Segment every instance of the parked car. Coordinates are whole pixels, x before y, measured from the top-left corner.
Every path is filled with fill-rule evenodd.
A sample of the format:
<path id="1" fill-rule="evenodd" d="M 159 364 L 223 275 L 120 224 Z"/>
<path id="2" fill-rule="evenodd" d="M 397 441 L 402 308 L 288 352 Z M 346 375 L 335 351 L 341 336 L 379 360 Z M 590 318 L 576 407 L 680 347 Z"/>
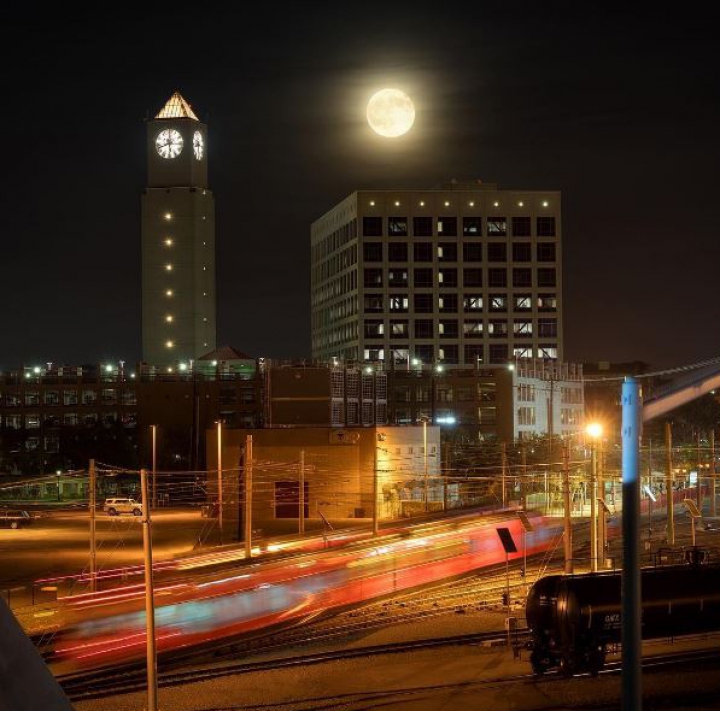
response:
<path id="1" fill-rule="evenodd" d="M 0 526 L 15 529 L 32 524 L 32 517 L 29 512 L 22 510 L 0 510 Z"/>
<path id="2" fill-rule="evenodd" d="M 128 513 L 138 516 L 142 516 L 142 503 L 130 498 L 110 498 L 105 500 L 103 509 L 108 515 L 113 516 Z"/>

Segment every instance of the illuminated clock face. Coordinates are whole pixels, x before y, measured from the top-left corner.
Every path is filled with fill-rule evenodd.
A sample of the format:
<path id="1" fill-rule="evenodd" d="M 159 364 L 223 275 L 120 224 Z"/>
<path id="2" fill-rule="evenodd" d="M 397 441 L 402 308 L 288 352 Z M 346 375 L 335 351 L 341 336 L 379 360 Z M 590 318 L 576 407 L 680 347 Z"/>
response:
<path id="1" fill-rule="evenodd" d="M 193 138 L 193 143 L 194 155 L 197 160 L 202 160 L 204 153 L 204 142 L 202 134 L 198 131 L 195 131 Z"/>
<path id="2" fill-rule="evenodd" d="M 183 139 L 180 133 L 174 129 L 164 129 L 157 135 L 155 143 L 158 154 L 165 159 L 172 159 L 178 156 L 181 152 L 183 148 Z"/>

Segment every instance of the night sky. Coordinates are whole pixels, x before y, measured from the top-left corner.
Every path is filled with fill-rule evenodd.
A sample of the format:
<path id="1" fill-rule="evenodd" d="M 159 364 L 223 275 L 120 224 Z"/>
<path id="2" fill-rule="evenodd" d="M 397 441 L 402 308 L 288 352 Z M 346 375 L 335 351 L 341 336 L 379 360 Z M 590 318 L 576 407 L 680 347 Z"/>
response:
<path id="1" fill-rule="evenodd" d="M 209 124 L 210 181 L 217 203 L 219 344 L 229 344 L 258 357 L 305 357 L 310 355 L 309 224 L 354 189 L 425 188 L 453 178 L 497 182 L 501 188 L 562 190 L 563 196 L 566 359 L 576 361 L 643 359 L 657 365 L 680 364 L 720 354 L 717 278 L 720 253 L 717 29 L 710 17 L 681 5 L 663 16 L 658 4 L 607 3 L 318 3 L 260 4 L 262 9 L 210 12 L 207 4 L 163 4 L 161 8 L 74 14 L 67 2 L 50 11 L 5 11 L 0 76 L 3 118 L 0 223 L 0 300 L 3 305 L 0 369 L 48 361 L 77 364 L 140 357 L 140 196 L 145 182 L 145 116 L 154 115 L 177 88 Z M 394 142 L 373 135 L 364 120 L 368 95 L 385 86 L 400 87 L 416 101 L 415 129 Z"/>

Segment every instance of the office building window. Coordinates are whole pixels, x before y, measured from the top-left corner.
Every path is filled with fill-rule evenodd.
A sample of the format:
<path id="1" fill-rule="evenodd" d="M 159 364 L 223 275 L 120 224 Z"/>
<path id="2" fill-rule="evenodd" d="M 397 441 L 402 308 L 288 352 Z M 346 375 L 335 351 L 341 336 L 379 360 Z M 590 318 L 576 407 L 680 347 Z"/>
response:
<path id="1" fill-rule="evenodd" d="M 390 337 L 394 339 L 395 338 L 409 338 L 409 322 L 406 320 L 390 320 Z"/>
<path id="2" fill-rule="evenodd" d="M 432 243 L 417 243 L 413 245 L 414 259 L 415 262 L 433 262 L 433 248 Z"/>
<path id="3" fill-rule="evenodd" d="M 472 267 L 463 269 L 463 285 L 466 287 L 482 287 L 482 268 L 476 268 Z"/>
<path id="4" fill-rule="evenodd" d="M 537 243 L 537 262 L 556 262 L 556 245 L 553 241 L 548 243 Z"/>
<path id="5" fill-rule="evenodd" d="M 440 287 L 451 288 L 456 288 L 458 284 L 457 273 L 457 269 L 453 268 L 443 268 L 438 270 L 438 284 Z"/>
<path id="6" fill-rule="evenodd" d="M 514 311 L 532 311 L 532 296 L 529 294 L 517 294 L 513 297 L 514 301 Z"/>
<path id="7" fill-rule="evenodd" d="M 382 228 L 382 217 L 363 217 L 363 235 L 366 236 L 373 237 L 382 236 L 383 231 Z"/>
<path id="8" fill-rule="evenodd" d="M 457 217 L 438 217 L 438 236 L 447 237 L 452 237 L 457 236 Z"/>
<path id="9" fill-rule="evenodd" d="M 553 312 L 557 310 L 557 298 L 555 294 L 539 294 L 537 301 L 538 307 L 538 311 L 547 312 Z"/>
<path id="10" fill-rule="evenodd" d="M 364 271 L 364 286 L 367 288 L 380 288 L 383 284 L 383 270 L 379 268 L 366 268 Z"/>
<path id="11" fill-rule="evenodd" d="M 438 308 L 441 313 L 456 313 L 458 308 L 458 298 L 457 294 L 445 294 L 438 297 Z"/>
<path id="12" fill-rule="evenodd" d="M 482 244 L 478 242 L 463 243 L 463 257 L 465 262 L 482 262 Z"/>
<path id="13" fill-rule="evenodd" d="M 488 262 L 503 262 L 507 261 L 507 247 L 506 243 L 490 243 L 488 246 Z"/>
<path id="14" fill-rule="evenodd" d="M 433 236 L 433 230 L 432 217 L 421 216 L 421 217 L 413 217 L 413 233 L 415 237 L 429 237 Z"/>
<path id="15" fill-rule="evenodd" d="M 438 327 L 438 333 L 441 338 L 457 338 L 459 334 L 458 323 L 456 320 L 440 320 Z"/>
<path id="16" fill-rule="evenodd" d="M 516 319 L 513 323 L 513 334 L 515 338 L 528 338 L 532 337 L 533 331 L 533 323 L 531 319 L 524 319 L 520 320 Z"/>
<path id="17" fill-rule="evenodd" d="M 545 217 L 537 217 L 537 237 L 555 237 L 556 233 L 555 216 L 549 216 Z"/>
<path id="18" fill-rule="evenodd" d="M 416 268 L 414 271 L 414 286 L 417 288 L 428 288 L 433 286 L 433 268 Z"/>
<path id="19" fill-rule="evenodd" d="M 76 390 L 63 390 L 63 404 L 66 406 L 73 406 L 78 404 L 78 394 Z"/>
<path id="20" fill-rule="evenodd" d="M 488 284 L 490 287 L 501 288 L 507 287 L 507 269 L 492 268 L 488 270 Z"/>
<path id="21" fill-rule="evenodd" d="M 391 236 L 408 236 L 408 223 L 406 217 L 388 217 L 388 234 Z"/>
<path id="22" fill-rule="evenodd" d="M 415 320 L 415 338 L 433 338 L 434 336 L 433 321 L 430 319 L 423 319 L 421 320 Z"/>
<path id="23" fill-rule="evenodd" d="M 422 363 L 425 364 L 429 364 L 433 363 L 434 359 L 434 346 L 431 344 L 419 344 L 414 347 L 415 352 L 414 357 Z"/>
<path id="24" fill-rule="evenodd" d="M 388 246 L 388 260 L 391 262 L 408 262 L 408 244 L 405 242 L 391 242 Z"/>
<path id="25" fill-rule="evenodd" d="M 487 220 L 487 236 L 491 237 L 500 236 L 507 236 L 507 221 L 505 217 L 489 217 Z"/>
<path id="26" fill-rule="evenodd" d="M 370 242 L 366 242 L 363 246 L 363 256 L 365 262 L 382 262 L 383 258 L 383 247 L 382 243 Z"/>
<path id="27" fill-rule="evenodd" d="M 441 262 L 457 262 L 457 243 L 446 243 L 438 245 L 438 260 Z"/>
<path id="28" fill-rule="evenodd" d="M 541 319 L 538 320 L 538 336 L 541 338 L 557 338 L 558 333 L 557 326 L 557 319 Z"/>
<path id="29" fill-rule="evenodd" d="M 547 345 L 540 345 L 538 349 L 538 357 L 541 358 L 553 359 L 557 359 L 557 346 L 553 344 L 549 344 Z"/>
<path id="30" fill-rule="evenodd" d="M 512 217 L 512 231 L 514 237 L 531 237 L 531 221 L 530 217 Z"/>
<path id="31" fill-rule="evenodd" d="M 491 319 L 488 323 L 488 333 L 489 337 L 494 338 L 503 338 L 507 337 L 508 333 L 508 326 L 507 321 L 503 320 L 497 320 Z"/>
<path id="32" fill-rule="evenodd" d="M 529 268 L 515 268 L 513 271 L 513 287 L 532 287 L 532 270 Z"/>
<path id="33" fill-rule="evenodd" d="M 524 406 L 518 408 L 518 424 L 525 426 L 534 426 L 536 423 L 535 411 L 535 407 Z"/>
<path id="34" fill-rule="evenodd" d="M 53 390 L 47 390 L 44 394 L 45 405 L 60 405 L 60 395 L 59 391 Z"/>
<path id="35" fill-rule="evenodd" d="M 449 364 L 457 364 L 459 360 L 459 347 L 456 345 L 442 345 L 438 351 L 438 357 L 440 361 Z M 440 401 L 439 397 L 437 401 Z"/>
<path id="36" fill-rule="evenodd" d="M 388 286 L 392 288 L 402 287 L 403 288 L 407 288 L 408 284 L 408 268 L 392 268 L 388 270 Z"/>
<path id="37" fill-rule="evenodd" d="M 463 301 L 463 309 L 465 313 L 469 313 L 482 312 L 483 308 L 483 296 L 478 294 L 465 294 Z"/>
<path id="38" fill-rule="evenodd" d="M 527 242 L 523 243 L 513 243 L 512 247 L 513 255 L 513 261 L 518 262 L 530 262 L 532 259 L 531 248 L 531 244 Z"/>
<path id="39" fill-rule="evenodd" d="M 465 345 L 464 347 L 465 365 L 475 365 L 482 364 L 484 355 L 483 345 L 477 344 L 473 344 L 469 345 Z"/>
<path id="40" fill-rule="evenodd" d="M 489 310 L 492 312 L 507 312 L 507 296 L 503 295 L 492 295 L 492 293 L 489 297 Z"/>
<path id="41" fill-rule="evenodd" d="M 433 294 L 429 293 L 425 294 L 414 294 L 414 309 L 416 313 L 432 313 L 434 310 L 434 299 Z"/>
<path id="42" fill-rule="evenodd" d="M 384 335 L 384 324 L 382 320 L 371 320 L 369 319 L 364 321 L 364 334 L 365 338 L 370 339 L 382 338 Z"/>
<path id="43" fill-rule="evenodd" d="M 377 295 L 372 294 L 364 296 L 364 313 L 380 313 L 384 311 L 383 295 Z"/>
<path id="44" fill-rule="evenodd" d="M 482 232 L 481 227 L 482 217 L 463 217 L 463 236 L 470 236 L 474 237 L 481 236 Z"/>
<path id="45" fill-rule="evenodd" d="M 505 344 L 490 344 L 489 349 L 489 358 L 491 364 L 505 363 L 508 359 L 508 346 Z"/>
<path id="46" fill-rule="evenodd" d="M 480 319 L 466 319 L 463 323 L 463 333 L 465 338 L 482 338 L 483 334 L 483 321 Z"/>
<path id="47" fill-rule="evenodd" d="M 556 287 L 556 272 L 554 268 L 539 268 L 537 271 L 538 287 Z"/>
<path id="48" fill-rule="evenodd" d="M 407 295 L 392 295 L 389 299 L 389 310 L 392 312 L 407 312 L 409 305 L 409 300 Z"/>

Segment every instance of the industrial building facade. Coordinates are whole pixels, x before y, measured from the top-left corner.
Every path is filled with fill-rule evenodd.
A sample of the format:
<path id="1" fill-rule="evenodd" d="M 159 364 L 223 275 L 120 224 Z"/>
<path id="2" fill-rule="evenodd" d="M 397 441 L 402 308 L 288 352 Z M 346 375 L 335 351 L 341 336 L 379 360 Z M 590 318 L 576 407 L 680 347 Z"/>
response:
<path id="1" fill-rule="evenodd" d="M 561 208 L 560 192 L 501 190 L 492 184 L 454 182 L 437 189 L 421 191 L 356 191 L 311 225 L 312 357 L 382 364 L 388 369 L 409 368 L 413 362 L 471 367 L 508 363 L 518 358 L 563 359 L 562 309 Z"/>

